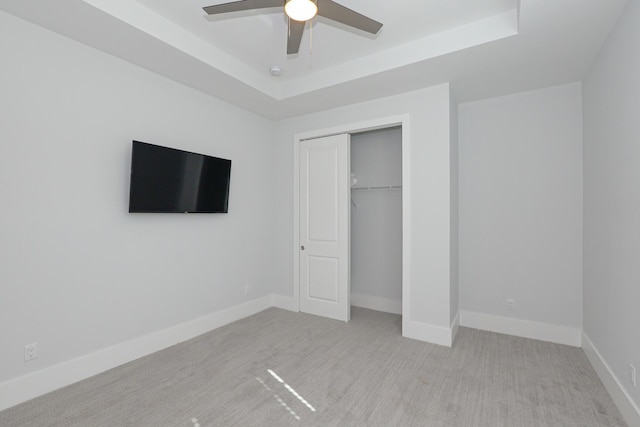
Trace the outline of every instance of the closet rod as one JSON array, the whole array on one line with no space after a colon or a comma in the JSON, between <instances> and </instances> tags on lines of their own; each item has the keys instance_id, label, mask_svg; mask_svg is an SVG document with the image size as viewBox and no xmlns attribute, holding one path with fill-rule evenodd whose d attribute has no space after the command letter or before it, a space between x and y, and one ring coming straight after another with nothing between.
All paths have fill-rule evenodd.
<instances>
[{"instance_id":1,"label":"closet rod","mask_svg":"<svg viewBox=\"0 0 640 427\"><path fill-rule=\"evenodd\" d=\"M394 185L390 186L380 186L360 187L352 187L351 190L356 191L366 191L387 190L391 190L400 189L403 187L400 185Z\"/></svg>"}]
</instances>

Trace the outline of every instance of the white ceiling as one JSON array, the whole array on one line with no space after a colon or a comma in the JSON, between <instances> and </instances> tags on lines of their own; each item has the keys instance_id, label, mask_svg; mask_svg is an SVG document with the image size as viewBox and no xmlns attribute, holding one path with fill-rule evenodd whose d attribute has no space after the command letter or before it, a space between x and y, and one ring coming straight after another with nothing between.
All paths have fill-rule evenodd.
<instances>
[{"instance_id":1,"label":"white ceiling","mask_svg":"<svg viewBox=\"0 0 640 427\"><path fill-rule=\"evenodd\" d=\"M391 95L450 81L457 101L462 102L581 80L628 0L336 0L337 2L383 23L382 31L373 36L320 17L314 19L311 32L307 23L299 54L286 56L287 22L281 9L277 8L210 16L201 7L226 2L221 0L0 0L0 9L20 17L271 119L279 119ZM282 77L272 77L268 71L273 64L283 68Z\"/></svg>"}]
</instances>

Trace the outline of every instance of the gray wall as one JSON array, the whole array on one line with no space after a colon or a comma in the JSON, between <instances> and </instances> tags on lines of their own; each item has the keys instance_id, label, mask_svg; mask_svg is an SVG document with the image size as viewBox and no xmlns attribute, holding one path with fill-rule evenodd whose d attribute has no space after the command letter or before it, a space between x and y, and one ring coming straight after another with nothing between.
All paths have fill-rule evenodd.
<instances>
[{"instance_id":1,"label":"gray wall","mask_svg":"<svg viewBox=\"0 0 640 427\"><path fill-rule=\"evenodd\" d=\"M0 382L203 316L272 292L274 223L273 123L6 14L0 12L0 146L0 358ZM227 215L127 214L131 139L140 140L232 159L230 206ZM39 342L39 359L23 362L23 345Z\"/></svg>"},{"instance_id":2,"label":"gray wall","mask_svg":"<svg viewBox=\"0 0 640 427\"><path fill-rule=\"evenodd\" d=\"M460 310L563 326L581 328L582 322L582 128L580 83L566 85L459 105L459 139L460 221L459 225L460 265ZM507 299L515 299L516 310L507 310Z\"/></svg>"},{"instance_id":3,"label":"gray wall","mask_svg":"<svg viewBox=\"0 0 640 427\"><path fill-rule=\"evenodd\" d=\"M640 335L637 330L640 319L640 114L640 1L630 1L615 29L604 46L583 84L584 102L584 331L604 360L636 405L640 408L640 384L635 389L630 385L629 365L634 364L640 370Z\"/></svg>"}]
</instances>

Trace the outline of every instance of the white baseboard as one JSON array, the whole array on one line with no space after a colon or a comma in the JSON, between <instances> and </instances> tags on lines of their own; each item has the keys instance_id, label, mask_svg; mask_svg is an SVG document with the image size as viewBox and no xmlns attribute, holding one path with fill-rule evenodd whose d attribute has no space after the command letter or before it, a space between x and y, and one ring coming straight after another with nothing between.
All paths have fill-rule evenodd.
<instances>
[{"instance_id":1,"label":"white baseboard","mask_svg":"<svg viewBox=\"0 0 640 427\"><path fill-rule=\"evenodd\" d=\"M162 330L91 353L5 382L0 384L0 411L31 399L106 371L113 368L187 340L225 325L257 313L273 306L273 295L268 295Z\"/></svg>"},{"instance_id":2,"label":"white baseboard","mask_svg":"<svg viewBox=\"0 0 640 427\"><path fill-rule=\"evenodd\" d=\"M640 427L640 408L635 403L631 397L624 388L619 380L610 368L588 336L583 331L582 336L582 347L587 357L627 423L631 427Z\"/></svg>"},{"instance_id":3,"label":"white baseboard","mask_svg":"<svg viewBox=\"0 0 640 427\"><path fill-rule=\"evenodd\" d=\"M403 337L414 339L443 346L451 347L453 342L453 332L451 327L445 327L409 320L403 318L402 327L402 333Z\"/></svg>"},{"instance_id":4,"label":"white baseboard","mask_svg":"<svg viewBox=\"0 0 640 427\"><path fill-rule=\"evenodd\" d=\"M293 297L280 295L276 294L272 294L272 306L278 308L290 311L299 312L299 306L296 301Z\"/></svg>"},{"instance_id":5,"label":"white baseboard","mask_svg":"<svg viewBox=\"0 0 640 427\"><path fill-rule=\"evenodd\" d=\"M378 311L396 314L402 314L402 301L362 294L351 293L350 297L352 306L360 307Z\"/></svg>"},{"instance_id":6,"label":"white baseboard","mask_svg":"<svg viewBox=\"0 0 640 427\"><path fill-rule=\"evenodd\" d=\"M517 336L573 346L576 347L581 347L581 329L577 328L530 321L482 313L466 311L460 311L460 326Z\"/></svg>"}]
</instances>

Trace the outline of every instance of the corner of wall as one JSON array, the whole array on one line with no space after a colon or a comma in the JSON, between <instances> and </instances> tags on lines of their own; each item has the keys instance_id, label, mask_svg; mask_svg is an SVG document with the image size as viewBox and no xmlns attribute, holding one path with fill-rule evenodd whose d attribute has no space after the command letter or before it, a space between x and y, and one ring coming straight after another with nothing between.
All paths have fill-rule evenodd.
<instances>
[{"instance_id":1,"label":"corner of wall","mask_svg":"<svg viewBox=\"0 0 640 427\"><path fill-rule=\"evenodd\" d=\"M455 341L456 337L457 336L460 324L460 315L459 311L456 311L454 318L451 325L451 338L452 346Z\"/></svg>"},{"instance_id":2,"label":"corner of wall","mask_svg":"<svg viewBox=\"0 0 640 427\"><path fill-rule=\"evenodd\" d=\"M449 119L450 123L450 255L450 318L452 322L459 320L459 165L458 154L459 150L458 145L458 106L455 101L452 91L450 91L449 107L450 113Z\"/></svg>"},{"instance_id":3,"label":"corner of wall","mask_svg":"<svg viewBox=\"0 0 640 427\"><path fill-rule=\"evenodd\" d=\"M403 315L402 330L402 336L408 338L448 347L452 347L457 330L458 323L456 321L449 327L445 327L406 319Z\"/></svg>"},{"instance_id":4,"label":"corner of wall","mask_svg":"<svg viewBox=\"0 0 640 427\"><path fill-rule=\"evenodd\" d=\"M287 296L276 294L271 295L272 301L272 305L273 307L295 312L299 312L299 305L297 301L293 296Z\"/></svg>"},{"instance_id":5,"label":"corner of wall","mask_svg":"<svg viewBox=\"0 0 640 427\"><path fill-rule=\"evenodd\" d=\"M625 420L631 426L640 426L640 409L629 395L593 343L583 330L582 335L582 347L588 359Z\"/></svg>"}]
</instances>

